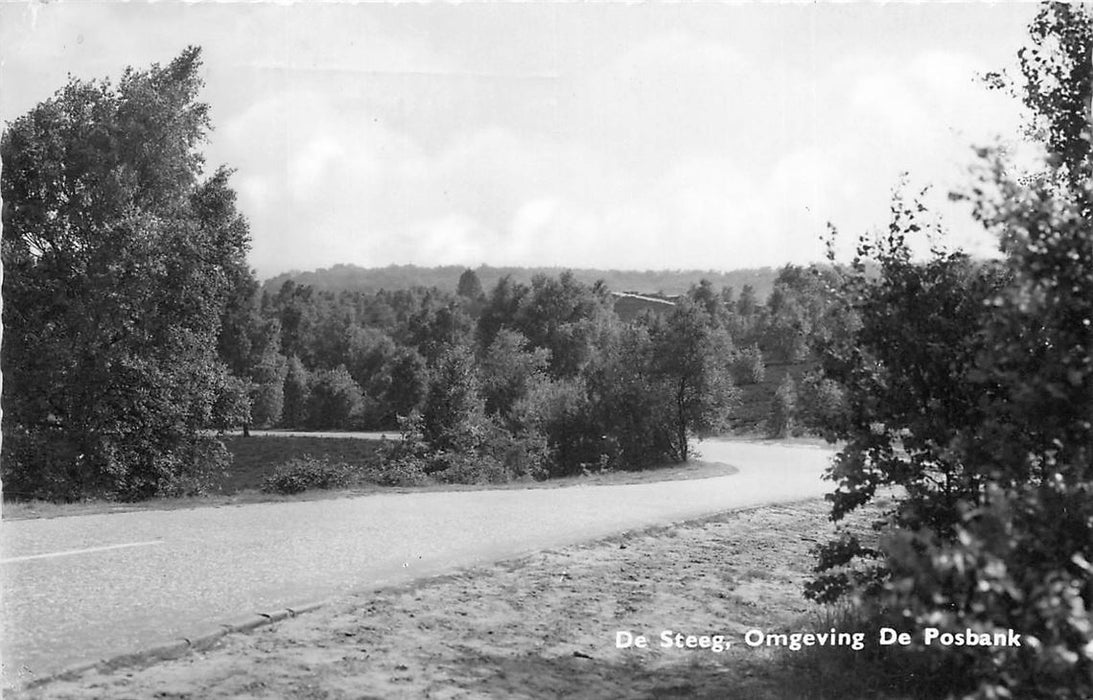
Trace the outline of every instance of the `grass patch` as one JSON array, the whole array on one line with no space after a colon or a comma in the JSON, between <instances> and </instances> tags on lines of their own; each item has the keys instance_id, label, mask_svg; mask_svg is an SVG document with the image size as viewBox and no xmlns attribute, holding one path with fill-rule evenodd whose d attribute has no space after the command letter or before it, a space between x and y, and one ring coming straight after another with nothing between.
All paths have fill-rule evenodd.
<instances>
[{"instance_id":1,"label":"grass patch","mask_svg":"<svg viewBox=\"0 0 1093 700\"><path fill-rule=\"evenodd\" d=\"M218 493L230 495L246 491L259 491L266 480L282 465L309 457L317 460L349 465L362 470L378 466L377 452L383 441L355 438L293 436L227 436L222 439L233 458L228 474L216 483L214 490Z\"/></svg>"},{"instance_id":2,"label":"grass patch","mask_svg":"<svg viewBox=\"0 0 1093 700\"><path fill-rule=\"evenodd\" d=\"M521 480L500 484L464 484L430 483L419 486L383 486L378 451L385 441L363 437L310 436L296 434L282 435L222 436L223 441L234 459L227 473L214 481L210 495L175 498L158 498L132 503L103 500L90 500L73 503L56 503L38 500L3 500L3 520L47 518L127 512L142 510L164 510L241 505L250 503L324 499L357 496L378 492L455 491L491 489L561 488L577 486L633 484L720 477L735 474L737 468L726 464L697 460L638 471L616 471L566 477L544 481ZM283 467L306 457L321 462L347 466L351 477L348 482L330 489L320 489L288 494L263 492L263 485Z\"/></svg>"},{"instance_id":3,"label":"grass patch","mask_svg":"<svg viewBox=\"0 0 1093 700\"><path fill-rule=\"evenodd\" d=\"M740 385L741 405L734 413L730 421L733 431L738 434L766 435L765 423L770 414L775 391L788 374L799 387L804 376L814 363L771 363L766 365L764 378L761 383Z\"/></svg>"}]
</instances>

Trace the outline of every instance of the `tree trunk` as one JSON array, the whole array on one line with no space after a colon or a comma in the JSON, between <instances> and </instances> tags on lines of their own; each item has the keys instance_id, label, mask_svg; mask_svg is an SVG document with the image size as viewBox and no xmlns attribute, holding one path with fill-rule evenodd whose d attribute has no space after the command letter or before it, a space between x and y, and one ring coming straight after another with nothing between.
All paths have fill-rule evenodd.
<instances>
[{"instance_id":1,"label":"tree trunk","mask_svg":"<svg viewBox=\"0 0 1093 700\"><path fill-rule=\"evenodd\" d=\"M678 451L681 462L686 462L688 458L688 448L686 430L686 420L685 401L686 379L681 379L677 396L677 429Z\"/></svg>"}]
</instances>

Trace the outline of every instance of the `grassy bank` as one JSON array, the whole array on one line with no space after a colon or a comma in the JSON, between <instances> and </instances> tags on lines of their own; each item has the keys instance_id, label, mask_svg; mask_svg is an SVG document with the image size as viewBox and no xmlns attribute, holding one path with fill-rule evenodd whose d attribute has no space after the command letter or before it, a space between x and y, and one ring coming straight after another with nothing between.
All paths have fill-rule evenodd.
<instances>
[{"instance_id":1,"label":"grassy bank","mask_svg":"<svg viewBox=\"0 0 1093 700\"><path fill-rule=\"evenodd\" d=\"M435 484L416 487L392 487L379 485L368 478L380 466L376 455L382 441L359 438L318 437L295 434L286 436L258 435L249 437L227 436L223 439L233 457L229 471L215 481L212 489L207 496L153 499L135 503L123 503L99 500L62 504L40 501L4 501L2 517L6 520L59 517L133 511L226 506L253 503L347 497L379 492L448 491L482 489L560 488L573 486L639 483L724 476L736 473L733 466L698 460L635 472L613 472L593 473L538 482L530 481L483 485ZM346 463L360 468L358 477L349 487L332 490L312 490L292 495L269 494L261 491L263 480L280 465L306 455L334 463Z\"/></svg>"}]
</instances>

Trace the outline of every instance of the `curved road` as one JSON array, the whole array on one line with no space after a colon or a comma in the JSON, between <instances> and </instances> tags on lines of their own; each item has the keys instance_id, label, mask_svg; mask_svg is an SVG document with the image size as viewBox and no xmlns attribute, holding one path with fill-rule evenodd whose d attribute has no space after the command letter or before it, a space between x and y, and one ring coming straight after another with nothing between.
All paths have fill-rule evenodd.
<instances>
[{"instance_id":1,"label":"curved road","mask_svg":"<svg viewBox=\"0 0 1093 700\"><path fill-rule=\"evenodd\" d=\"M832 453L820 448L709 440L701 445L703 459L733 464L741 470L732 476L675 482L545 489L384 494L332 500L93 515L3 523L0 563L3 591L3 686L10 688L78 663L97 660L217 629L219 623L250 613L277 610L345 593L390 584L641 527L694 518L731 509L818 496L831 488L820 479Z\"/></svg>"}]
</instances>

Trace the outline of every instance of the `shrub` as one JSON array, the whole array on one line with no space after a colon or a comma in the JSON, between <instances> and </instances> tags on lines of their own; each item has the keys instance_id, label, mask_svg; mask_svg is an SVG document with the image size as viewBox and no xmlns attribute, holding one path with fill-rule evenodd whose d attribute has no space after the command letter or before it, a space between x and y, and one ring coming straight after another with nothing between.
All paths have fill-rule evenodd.
<instances>
[{"instance_id":1,"label":"shrub","mask_svg":"<svg viewBox=\"0 0 1093 700\"><path fill-rule=\"evenodd\" d=\"M376 473L376 482L386 485L408 486L421 485L433 480L449 483L501 483L520 478L542 479L547 475L551 452L546 437L534 430L510 431L480 413L469 423L467 419L458 423L462 434L445 436L442 447L426 438L423 415L415 412L400 420L402 439L385 445L380 451L380 467ZM457 450L445 445L459 445Z\"/></svg>"},{"instance_id":2,"label":"shrub","mask_svg":"<svg viewBox=\"0 0 1093 700\"><path fill-rule=\"evenodd\" d=\"M264 479L261 491L268 493L276 493L286 495L300 493L310 489L328 489L345 488L351 484L354 469L345 463L333 463L323 458L315 458L307 454L301 457L293 459L278 467L275 472Z\"/></svg>"},{"instance_id":3,"label":"shrub","mask_svg":"<svg viewBox=\"0 0 1093 700\"><path fill-rule=\"evenodd\" d=\"M381 455L381 466L375 470L373 478L376 483L383 486L395 486L400 487L421 486L430 483L431 479L425 472L423 460L410 457L400 457L388 458Z\"/></svg>"},{"instance_id":4,"label":"shrub","mask_svg":"<svg viewBox=\"0 0 1093 700\"><path fill-rule=\"evenodd\" d=\"M518 401L514 408L515 420L526 435L538 435L545 443L541 454L550 454L543 466L550 476L562 476L579 472L581 463L597 458L603 445L602 434L592 420L586 385L579 378L537 382L526 395Z\"/></svg>"},{"instance_id":5,"label":"shrub","mask_svg":"<svg viewBox=\"0 0 1093 700\"><path fill-rule=\"evenodd\" d=\"M846 400L843 390L837 382L816 373L810 373L804 377L798 392L798 414L801 425L811 432L825 436L834 434L848 421Z\"/></svg>"}]
</instances>

